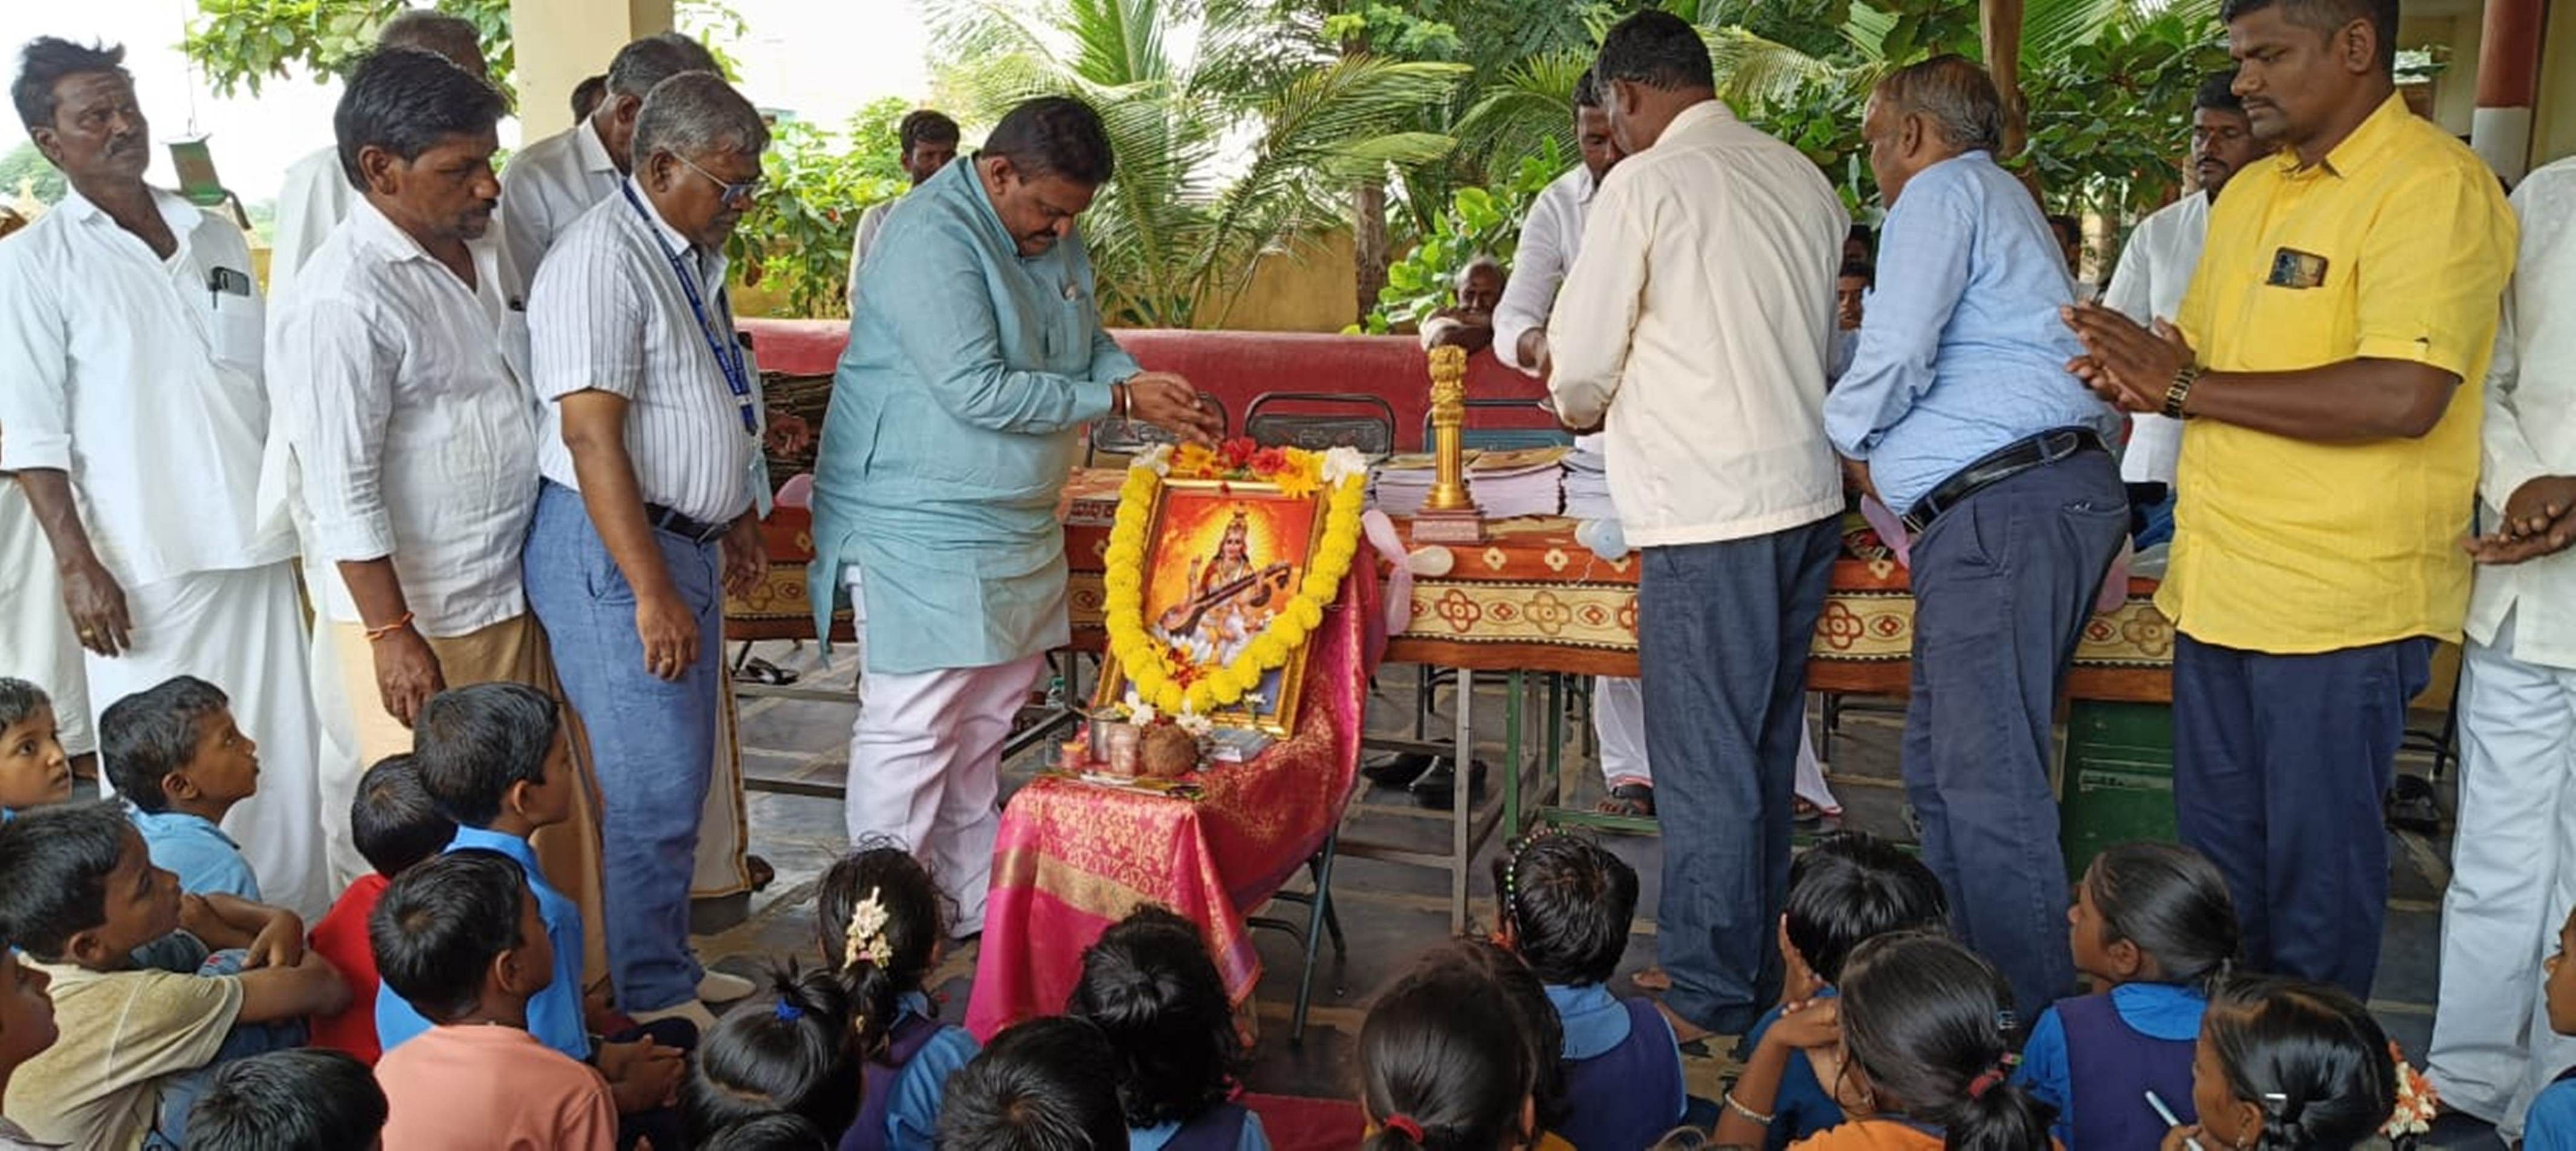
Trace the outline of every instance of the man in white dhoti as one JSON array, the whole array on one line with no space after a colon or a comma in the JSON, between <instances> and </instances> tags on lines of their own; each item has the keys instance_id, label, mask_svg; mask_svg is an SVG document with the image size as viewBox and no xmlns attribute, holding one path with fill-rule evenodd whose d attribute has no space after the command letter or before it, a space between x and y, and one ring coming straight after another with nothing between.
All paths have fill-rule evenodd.
<instances>
[{"instance_id":1,"label":"man in white dhoti","mask_svg":"<svg viewBox=\"0 0 2576 1151\"><path fill-rule=\"evenodd\" d=\"M81 644L93 710L176 675L195 675L227 690L240 723L278 767L225 821L273 902L313 915L327 904L314 782L315 720L305 681L305 623L293 572L294 539L283 517L262 517L259 487L269 409L261 372L263 312L246 241L237 228L143 182L150 157L149 131L118 48L93 48L41 37L28 44L11 96L35 144L71 185L62 204L0 249L0 471L14 473L50 543Z\"/></svg>"}]
</instances>

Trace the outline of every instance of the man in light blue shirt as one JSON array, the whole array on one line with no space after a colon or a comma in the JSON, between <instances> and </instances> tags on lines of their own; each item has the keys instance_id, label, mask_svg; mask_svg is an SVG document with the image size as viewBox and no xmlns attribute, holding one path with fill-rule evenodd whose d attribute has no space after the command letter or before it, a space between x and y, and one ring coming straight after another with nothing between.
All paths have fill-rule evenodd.
<instances>
[{"instance_id":1,"label":"man in light blue shirt","mask_svg":"<svg viewBox=\"0 0 2576 1151\"><path fill-rule=\"evenodd\" d=\"M2034 197L1991 157L2003 139L2003 104L1982 68L1948 55L1891 74L1872 95L1863 125L1873 171L1890 208L1853 365L1825 400L1826 429L1857 482L1903 516L1910 532L1915 635L1903 767L1909 799L1921 819L1926 860L1947 888L1960 938L1998 963L2028 1019L2073 987L2064 923L2068 895L2049 771L2054 706L2104 572L2127 530L2126 495L2106 445L2119 417L2066 370L2082 351L2055 317L2074 298L2061 251Z\"/></svg>"},{"instance_id":2,"label":"man in light blue shirt","mask_svg":"<svg viewBox=\"0 0 2576 1151\"><path fill-rule=\"evenodd\" d=\"M999 750L1048 650L1070 642L1058 497L1080 453L1080 427L1103 418L1144 420L1202 440L1219 430L1184 379L1144 371L1102 330L1090 263L1073 223L1113 172L1110 145L1097 113L1072 98L1038 98L1011 110L968 163L950 165L916 189L887 223L861 273L861 301L838 372L815 475L813 598L820 630L846 586L862 640L864 709L854 727L846 816L852 840L888 836L923 858L958 911L953 926L960 937L980 932L995 831Z\"/></svg>"}]
</instances>

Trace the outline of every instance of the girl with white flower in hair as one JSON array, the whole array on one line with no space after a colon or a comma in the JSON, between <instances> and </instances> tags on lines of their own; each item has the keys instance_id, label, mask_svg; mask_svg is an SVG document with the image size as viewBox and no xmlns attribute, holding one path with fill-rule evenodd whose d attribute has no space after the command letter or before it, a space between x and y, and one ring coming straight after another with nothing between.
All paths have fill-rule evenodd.
<instances>
[{"instance_id":1,"label":"girl with white flower in hair","mask_svg":"<svg viewBox=\"0 0 2576 1151\"><path fill-rule=\"evenodd\" d=\"M838 1151L929 1151L947 1079L974 1057L979 1046L962 1027L943 1024L923 984L941 955L947 935L947 906L927 870L908 852L892 843L863 843L823 874L817 893L817 943L850 992L854 1033L883 1037L860 1054L863 1103L853 1126L837 1140Z\"/></svg>"}]
</instances>

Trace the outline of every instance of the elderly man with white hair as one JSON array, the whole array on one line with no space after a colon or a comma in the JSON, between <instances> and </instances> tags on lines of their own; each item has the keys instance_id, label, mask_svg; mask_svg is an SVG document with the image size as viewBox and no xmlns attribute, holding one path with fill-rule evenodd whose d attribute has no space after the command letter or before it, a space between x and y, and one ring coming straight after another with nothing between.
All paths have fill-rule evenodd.
<instances>
[{"instance_id":1,"label":"elderly man with white hair","mask_svg":"<svg viewBox=\"0 0 2576 1151\"><path fill-rule=\"evenodd\" d=\"M755 107L712 72L685 72L656 85L636 117L629 177L558 236L531 290L532 383L547 405L538 465L543 481L523 560L527 595L550 640L567 697L588 722L601 788L610 967L620 1007L644 1021L677 1016L712 1025L697 990L704 970L688 946L691 867L717 736L722 601L727 587L745 588L766 569L756 502L764 493L759 384L734 336L723 247L757 191L768 131Z\"/></svg>"}]
</instances>

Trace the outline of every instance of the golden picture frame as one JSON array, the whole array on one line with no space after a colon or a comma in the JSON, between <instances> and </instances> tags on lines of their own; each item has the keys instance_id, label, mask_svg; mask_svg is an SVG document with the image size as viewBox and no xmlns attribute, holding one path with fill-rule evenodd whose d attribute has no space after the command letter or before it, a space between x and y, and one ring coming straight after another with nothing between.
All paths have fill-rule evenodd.
<instances>
[{"instance_id":1,"label":"golden picture frame","mask_svg":"<svg viewBox=\"0 0 2576 1151\"><path fill-rule=\"evenodd\" d=\"M1170 479L1155 486L1141 576L1144 629L1202 668L1224 668L1287 606L1311 569L1324 534L1327 512L1325 494L1294 495L1273 484L1241 481ZM1217 710L1207 717L1217 725L1254 728L1284 738L1296 722L1312 634L1278 668L1270 669L1238 703ZM1105 656L1095 703L1104 707L1124 702L1132 684L1114 655Z\"/></svg>"}]
</instances>

